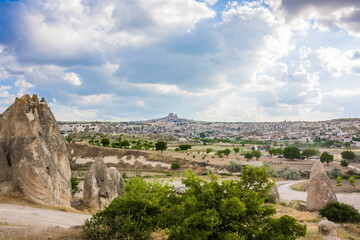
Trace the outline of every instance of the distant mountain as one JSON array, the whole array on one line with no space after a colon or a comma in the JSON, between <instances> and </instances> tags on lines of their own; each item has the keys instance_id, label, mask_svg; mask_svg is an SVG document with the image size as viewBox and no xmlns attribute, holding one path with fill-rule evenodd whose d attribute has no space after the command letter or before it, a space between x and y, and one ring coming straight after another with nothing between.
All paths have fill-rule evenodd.
<instances>
[{"instance_id":1,"label":"distant mountain","mask_svg":"<svg viewBox=\"0 0 360 240\"><path fill-rule=\"evenodd\" d=\"M161 118L147 120L139 121L129 121L129 123L148 123L165 122L190 122L192 121L184 118L179 118L178 115L173 113L169 113L168 116Z\"/></svg>"}]
</instances>

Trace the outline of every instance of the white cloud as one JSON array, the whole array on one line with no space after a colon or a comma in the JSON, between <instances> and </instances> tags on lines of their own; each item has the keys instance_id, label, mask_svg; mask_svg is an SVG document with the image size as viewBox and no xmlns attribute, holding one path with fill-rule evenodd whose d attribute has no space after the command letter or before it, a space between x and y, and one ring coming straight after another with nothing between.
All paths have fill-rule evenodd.
<instances>
[{"instance_id":1,"label":"white cloud","mask_svg":"<svg viewBox=\"0 0 360 240\"><path fill-rule=\"evenodd\" d=\"M20 79L15 82L15 86L18 87L18 91L17 95L20 96L24 95L25 94L26 94L28 89L34 87L34 85L29 82L27 82L27 81L23 79Z\"/></svg>"},{"instance_id":2,"label":"white cloud","mask_svg":"<svg viewBox=\"0 0 360 240\"><path fill-rule=\"evenodd\" d=\"M357 51L355 50L351 50L343 51L339 49L331 47L326 48L322 47L316 51L322 67L331 74L335 77L339 77L345 74L350 74L357 71L356 69L360 67L360 59L355 58Z\"/></svg>"},{"instance_id":3,"label":"white cloud","mask_svg":"<svg viewBox=\"0 0 360 240\"><path fill-rule=\"evenodd\" d=\"M95 106L104 105L109 105L113 102L115 102L117 98L112 94L91 94L93 95L78 96L74 96L74 102L81 105Z\"/></svg>"},{"instance_id":4,"label":"white cloud","mask_svg":"<svg viewBox=\"0 0 360 240\"><path fill-rule=\"evenodd\" d=\"M80 75L76 73L72 72L67 72L69 73L65 73L63 79L68 82L75 86L80 86L82 84Z\"/></svg>"}]
</instances>

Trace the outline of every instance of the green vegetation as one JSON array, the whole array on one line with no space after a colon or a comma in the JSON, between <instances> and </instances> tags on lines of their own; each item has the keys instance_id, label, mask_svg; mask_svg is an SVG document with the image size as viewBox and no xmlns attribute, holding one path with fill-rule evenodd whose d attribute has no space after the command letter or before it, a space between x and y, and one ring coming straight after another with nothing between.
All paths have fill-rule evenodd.
<instances>
[{"instance_id":1,"label":"green vegetation","mask_svg":"<svg viewBox=\"0 0 360 240\"><path fill-rule=\"evenodd\" d=\"M344 222L356 223L360 222L360 215L358 211L353 207L349 205L343 203L335 202L331 202L333 203L329 203L326 207L321 210L320 211L320 215L327 218L328 220L333 221L339 223L346 223Z\"/></svg>"},{"instance_id":2,"label":"green vegetation","mask_svg":"<svg viewBox=\"0 0 360 240\"><path fill-rule=\"evenodd\" d=\"M262 155L261 152L258 150L253 150L251 153L253 157L255 157L257 161L261 156Z\"/></svg>"},{"instance_id":3,"label":"green vegetation","mask_svg":"<svg viewBox=\"0 0 360 240\"><path fill-rule=\"evenodd\" d=\"M350 162L356 158L356 155L354 154L355 153L349 150L345 150L347 151L343 151L341 154L342 158L349 161Z\"/></svg>"},{"instance_id":4,"label":"green vegetation","mask_svg":"<svg viewBox=\"0 0 360 240\"><path fill-rule=\"evenodd\" d=\"M286 215L279 218L272 217L276 212L274 205L268 203L270 191L274 183L267 178L266 168L253 168L245 167L240 181L224 181L220 183L214 175L210 175L208 181L198 177L193 172L187 172L185 177L182 181L187 190L181 195L174 194L173 187L167 185L163 186L158 182L146 182L138 178L129 179L126 186L126 191L123 196L117 198L103 211L94 215L91 219L86 221L83 228L83 238L88 239L112 239L143 240L150 238L150 233L162 229L166 231L169 240L216 239L262 240L263 239L294 240L306 234L306 225L298 224L294 218Z\"/></svg>"},{"instance_id":5,"label":"green vegetation","mask_svg":"<svg viewBox=\"0 0 360 240\"><path fill-rule=\"evenodd\" d=\"M192 146L188 144L181 144L183 145L179 145L179 149L186 152L186 154L188 150L192 148Z\"/></svg>"},{"instance_id":6,"label":"green vegetation","mask_svg":"<svg viewBox=\"0 0 360 240\"><path fill-rule=\"evenodd\" d=\"M347 167L349 164L348 160L343 159L340 161L340 165L344 167Z\"/></svg>"},{"instance_id":7,"label":"green vegetation","mask_svg":"<svg viewBox=\"0 0 360 240\"><path fill-rule=\"evenodd\" d=\"M211 148L207 148L206 150L206 154L208 154L214 150Z\"/></svg>"},{"instance_id":8,"label":"green vegetation","mask_svg":"<svg viewBox=\"0 0 360 240\"><path fill-rule=\"evenodd\" d=\"M270 148L268 151L271 156L274 155L282 155L283 153L283 149L281 148Z\"/></svg>"},{"instance_id":9,"label":"green vegetation","mask_svg":"<svg viewBox=\"0 0 360 240\"><path fill-rule=\"evenodd\" d=\"M334 166L328 173L329 178L331 179L335 179L339 176L342 176L342 173L340 168L336 166Z\"/></svg>"},{"instance_id":10,"label":"green vegetation","mask_svg":"<svg viewBox=\"0 0 360 240\"><path fill-rule=\"evenodd\" d=\"M335 157L327 152L323 152L320 157L320 161L323 163L324 162L328 163L326 164L329 165L329 163L333 161L334 158Z\"/></svg>"},{"instance_id":11,"label":"green vegetation","mask_svg":"<svg viewBox=\"0 0 360 240\"><path fill-rule=\"evenodd\" d=\"M284 153L283 153L285 158L292 160L295 159L299 159L301 157L300 150L298 147L293 146L289 146L284 149Z\"/></svg>"},{"instance_id":12,"label":"green vegetation","mask_svg":"<svg viewBox=\"0 0 360 240\"><path fill-rule=\"evenodd\" d=\"M79 181L77 177L71 177L71 193L73 197L76 193L79 193L83 191L83 189L79 187Z\"/></svg>"},{"instance_id":13,"label":"green vegetation","mask_svg":"<svg viewBox=\"0 0 360 240\"><path fill-rule=\"evenodd\" d=\"M336 179L337 184L335 185L338 186L342 186L342 176L338 176Z\"/></svg>"},{"instance_id":14,"label":"green vegetation","mask_svg":"<svg viewBox=\"0 0 360 240\"><path fill-rule=\"evenodd\" d=\"M353 186L355 186L355 178L356 177L352 176L350 177L349 178L349 183Z\"/></svg>"},{"instance_id":15,"label":"green vegetation","mask_svg":"<svg viewBox=\"0 0 360 240\"><path fill-rule=\"evenodd\" d=\"M110 140L107 138L102 138L101 141L100 141L103 146L109 146L110 144Z\"/></svg>"},{"instance_id":16,"label":"green vegetation","mask_svg":"<svg viewBox=\"0 0 360 240\"><path fill-rule=\"evenodd\" d=\"M156 151L160 151L162 156L162 152L167 149L167 142L163 141L159 141L155 143L155 147Z\"/></svg>"},{"instance_id":17,"label":"green vegetation","mask_svg":"<svg viewBox=\"0 0 360 240\"><path fill-rule=\"evenodd\" d=\"M304 149L301 154L302 154L303 157L308 158L315 156L318 156L319 155L319 151L318 151L314 149L308 148L309 149Z\"/></svg>"},{"instance_id":18,"label":"green vegetation","mask_svg":"<svg viewBox=\"0 0 360 240\"><path fill-rule=\"evenodd\" d=\"M180 168L181 167L179 163L175 162L173 163L171 163L171 168L172 170L176 170Z\"/></svg>"},{"instance_id":19,"label":"green vegetation","mask_svg":"<svg viewBox=\"0 0 360 240\"><path fill-rule=\"evenodd\" d=\"M289 166L286 166L281 173L281 176L286 179L289 180L299 180L301 177L300 171L296 169Z\"/></svg>"},{"instance_id":20,"label":"green vegetation","mask_svg":"<svg viewBox=\"0 0 360 240\"><path fill-rule=\"evenodd\" d=\"M240 150L240 148L238 147L234 147L233 150L235 153L236 154L238 154Z\"/></svg>"},{"instance_id":21,"label":"green vegetation","mask_svg":"<svg viewBox=\"0 0 360 240\"><path fill-rule=\"evenodd\" d=\"M253 158L253 154L252 156L251 152L247 152L244 157L248 160L247 161L251 160Z\"/></svg>"},{"instance_id":22,"label":"green vegetation","mask_svg":"<svg viewBox=\"0 0 360 240\"><path fill-rule=\"evenodd\" d=\"M233 172L241 172L242 168L242 165L239 163L231 161L230 164L230 171Z\"/></svg>"}]
</instances>

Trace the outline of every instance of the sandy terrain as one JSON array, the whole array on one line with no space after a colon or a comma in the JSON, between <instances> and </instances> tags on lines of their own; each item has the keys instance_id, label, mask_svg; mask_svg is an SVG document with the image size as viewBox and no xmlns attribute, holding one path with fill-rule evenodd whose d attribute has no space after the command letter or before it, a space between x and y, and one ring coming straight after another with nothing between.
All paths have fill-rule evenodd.
<instances>
[{"instance_id":1,"label":"sandy terrain","mask_svg":"<svg viewBox=\"0 0 360 240\"><path fill-rule=\"evenodd\" d=\"M35 227L39 226L44 227L57 226L63 228L69 228L73 226L81 225L84 221L90 217L90 215L72 213L55 210L44 209L40 208L36 208L25 206L8 204L0 203L0 223L9 225L18 226L31 226Z\"/></svg>"}]
</instances>

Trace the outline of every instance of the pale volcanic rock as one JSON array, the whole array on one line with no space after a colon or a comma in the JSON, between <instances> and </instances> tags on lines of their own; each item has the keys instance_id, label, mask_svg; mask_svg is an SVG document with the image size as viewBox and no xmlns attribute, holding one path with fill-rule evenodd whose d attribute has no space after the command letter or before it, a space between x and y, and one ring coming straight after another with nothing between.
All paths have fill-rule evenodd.
<instances>
[{"instance_id":1,"label":"pale volcanic rock","mask_svg":"<svg viewBox=\"0 0 360 240\"><path fill-rule=\"evenodd\" d=\"M97 158L85 176L83 196L84 201L87 206L94 209L103 209L110 204L113 199L121 195L124 187L124 181L119 172L114 168L107 168L106 164L101 158Z\"/></svg>"},{"instance_id":2,"label":"pale volcanic rock","mask_svg":"<svg viewBox=\"0 0 360 240\"><path fill-rule=\"evenodd\" d=\"M5 160L3 160L3 155L0 149L0 181L6 180L10 180L16 183L23 193L33 200L39 203L45 204L70 206L71 192L71 187L70 182L71 174L66 147L65 143L61 135L55 118L44 99L38 100L37 96L24 95L22 98L16 98L15 103L10 106L4 113L0 115L0 145L5 155Z\"/></svg>"},{"instance_id":3,"label":"pale volcanic rock","mask_svg":"<svg viewBox=\"0 0 360 240\"><path fill-rule=\"evenodd\" d=\"M319 222L318 227L319 232L323 238L325 240L339 240L341 239L337 238L337 227L335 223L327 220L328 219L324 219Z\"/></svg>"},{"instance_id":4,"label":"pale volcanic rock","mask_svg":"<svg viewBox=\"0 0 360 240\"><path fill-rule=\"evenodd\" d=\"M331 186L330 180L327 175L322 163L317 161L312 168L310 176L309 183L307 189L307 209L310 211L316 211L321 209L325 207L328 203L338 201L335 193Z\"/></svg>"}]
</instances>

